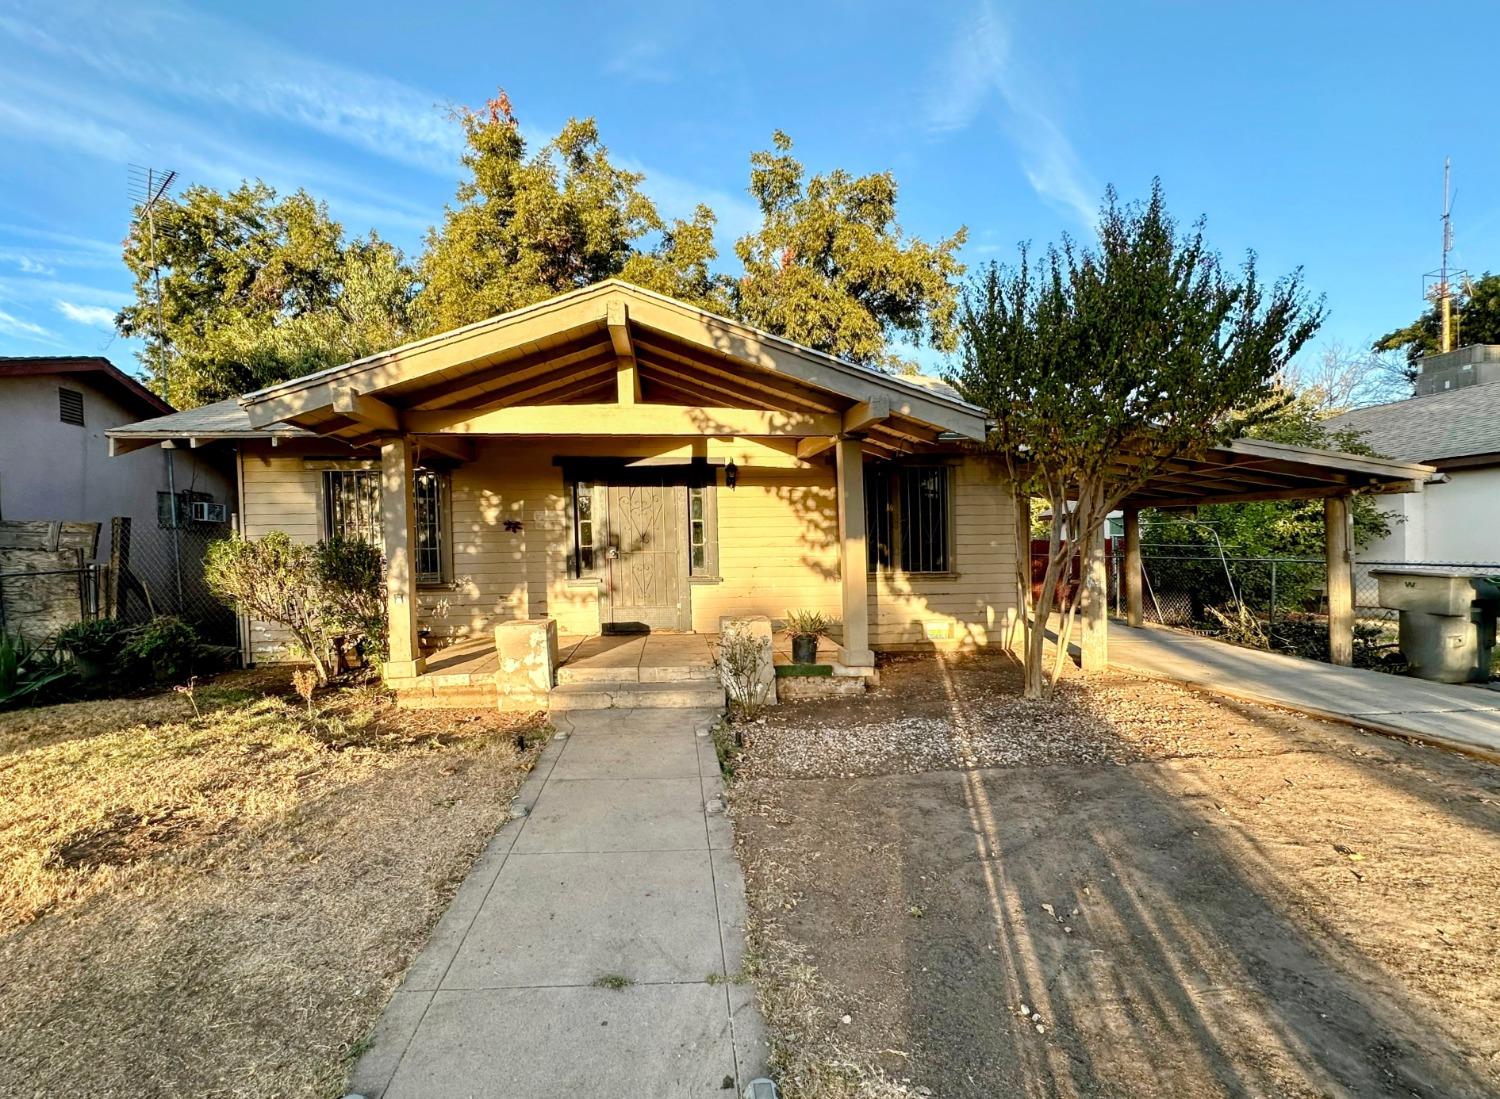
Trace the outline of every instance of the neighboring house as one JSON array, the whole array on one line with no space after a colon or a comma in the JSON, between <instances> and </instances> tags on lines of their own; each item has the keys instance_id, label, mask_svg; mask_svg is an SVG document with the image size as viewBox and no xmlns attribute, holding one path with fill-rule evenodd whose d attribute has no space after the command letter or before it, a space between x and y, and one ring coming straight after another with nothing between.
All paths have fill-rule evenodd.
<instances>
[{"instance_id":1,"label":"neighboring house","mask_svg":"<svg viewBox=\"0 0 1500 1099\"><path fill-rule=\"evenodd\" d=\"M182 501L211 501L226 505L231 491L230 468L221 455L154 447L123 460L112 460L108 430L172 410L168 404L101 356L0 357L0 519L100 524L94 563L109 561L111 521L118 516L132 520L132 567L142 589L150 592L154 609L175 612L178 608L168 488L173 481ZM181 558L183 536L190 543L210 525L194 524L185 510L176 548Z\"/></svg>"},{"instance_id":2,"label":"neighboring house","mask_svg":"<svg viewBox=\"0 0 1500 1099\"><path fill-rule=\"evenodd\" d=\"M1387 498L1382 505L1394 520L1389 535L1363 550L1364 559L1385 561L1500 562L1500 345L1475 345L1453 352L1422 357L1416 396L1397 402L1352 410L1328 421L1331 430L1358 430L1374 452L1393 458L1430 464L1446 475L1446 483L1430 484L1417 493Z\"/></svg>"},{"instance_id":3,"label":"neighboring house","mask_svg":"<svg viewBox=\"0 0 1500 1099\"><path fill-rule=\"evenodd\" d=\"M252 537L277 528L304 542L344 533L383 543L388 564L392 678L421 674L430 644L489 634L498 622L551 617L567 636L636 629L716 633L724 616L784 617L788 609L817 609L840 621L841 660L851 670L874 668L874 651L1008 642L1018 604L1016 506L1001 465L985 454L986 415L936 379L894 376L851 364L648 291L613 280L238 399L114 430L118 451L183 440L202 450L232 447L237 457L241 528ZM1357 486L1404 490L1422 469L1241 441L1194 461L1179 461L1139 498L1147 506L1183 506L1235 492L1330 496ZM286 638L257 623L250 646L257 655L276 654Z\"/></svg>"}]
</instances>

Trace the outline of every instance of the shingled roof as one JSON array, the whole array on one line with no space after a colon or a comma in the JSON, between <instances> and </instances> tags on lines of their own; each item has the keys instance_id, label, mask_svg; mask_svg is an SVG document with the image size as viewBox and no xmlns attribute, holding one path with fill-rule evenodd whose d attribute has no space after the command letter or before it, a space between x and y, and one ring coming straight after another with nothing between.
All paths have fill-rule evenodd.
<instances>
[{"instance_id":1,"label":"shingled roof","mask_svg":"<svg viewBox=\"0 0 1500 1099\"><path fill-rule=\"evenodd\" d=\"M1500 384L1480 384L1354 410L1331 419L1327 426L1335 431L1356 430L1364 433L1363 441L1381 455L1433 464L1440 468L1455 464L1500 464ZM1477 461L1492 456L1493 462Z\"/></svg>"}]
</instances>

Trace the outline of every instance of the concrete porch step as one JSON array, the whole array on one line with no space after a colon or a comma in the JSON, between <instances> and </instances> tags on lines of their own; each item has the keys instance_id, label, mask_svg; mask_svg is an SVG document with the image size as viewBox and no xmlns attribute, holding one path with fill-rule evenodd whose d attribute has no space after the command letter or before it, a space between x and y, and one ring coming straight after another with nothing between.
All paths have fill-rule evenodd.
<instances>
[{"instance_id":1,"label":"concrete porch step","mask_svg":"<svg viewBox=\"0 0 1500 1099\"><path fill-rule=\"evenodd\" d=\"M643 683L670 683L687 682L696 683L717 680L717 672L712 664L702 663L668 666L592 666L586 663L565 664L557 670L558 685L582 684L601 685L613 685Z\"/></svg>"},{"instance_id":2,"label":"concrete porch step","mask_svg":"<svg viewBox=\"0 0 1500 1099\"><path fill-rule=\"evenodd\" d=\"M725 704L725 693L718 681L698 681L684 682L567 683L558 685L549 695L549 707L553 710L574 710L641 707L647 708L722 708Z\"/></svg>"}]
</instances>

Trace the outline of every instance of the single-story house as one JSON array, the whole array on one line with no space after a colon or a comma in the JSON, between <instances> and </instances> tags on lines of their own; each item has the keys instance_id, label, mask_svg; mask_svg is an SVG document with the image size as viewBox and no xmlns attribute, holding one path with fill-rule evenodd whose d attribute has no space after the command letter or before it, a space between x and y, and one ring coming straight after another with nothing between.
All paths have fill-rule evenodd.
<instances>
[{"instance_id":1,"label":"single-story house","mask_svg":"<svg viewBox=\"0 0 1500 1099\"><path fill-rule=\"evenodd\" d=\"M633 630L713 635L727 616L784 617L788 609L818 609L838 620L839 661L847 673L873 670L876 651L1008 643L1019 612L1017 508L1001 464L985 453L986 414L937 379L888 375L847 362L623 282L610 281L229 401L119 429L111 434L118 452L165 442L236 449L240 529L249 537L279 528L306 542L339 533L381 541L388 563L391 678L405 683L421 676L435 647L488 635L502 621L548 619L574 637ZM1423 468L1248 443L1176 464L1140 496L1142 506L1178 506L1215 493L1319 495L1341 502L1350 491L1404 491ZM247 648L255 658L273 655L285 640L265 624L251 624Z\"/></svg>"},{"instance_id":2,"label":"single-story house","mask_svg":"<svg viewBox=\"0 0 1500 1099\"><path fill-rule=\"evenodd\" d=\"M85 611L142 615L154 610L196 616L192 597L201 585L190 559L179 577L179 565L201 547L202 538L226 534L232 483L226 454L155 449L112 461L109 430L173 412L171 405L102 356L0 356L0 523L84 525L93 532L80 547L85 576L97 579L82 608L77 600L59 600L57 614L40 614L35 600L25 600L25 613L18 613L14 600L40 585L16 574L61 568L61 559L33 554L23 568L0 543L0 627L40 641ZM129 574L111 585L103 566L123 564ZM129 519L128 536L112 521ZM58 575L52 583L67 586L74 578ZM226 522L210 522L222 511Z\"/></svg>"},{"instance_id":3,"label":"single-story house","mask_svg":"<svg viewBox=\"0 0 1500 1099\"><path fill-rule=\"evenodd\" d=\"M1420 492L1389 497L1381 506L1393 518L1388 535L1365 549L1364 558L1387 562L1500 563L1500 345L1473 345L1445 354L1428 355L1419 360L1418 395L1401 401L1351 410L1328 421L1330 429L1362 431L1363 441L1378 453L1398 459L1429 464L1445 475L1445 483L1428 485Z\"/></svg>"}]
</instances>

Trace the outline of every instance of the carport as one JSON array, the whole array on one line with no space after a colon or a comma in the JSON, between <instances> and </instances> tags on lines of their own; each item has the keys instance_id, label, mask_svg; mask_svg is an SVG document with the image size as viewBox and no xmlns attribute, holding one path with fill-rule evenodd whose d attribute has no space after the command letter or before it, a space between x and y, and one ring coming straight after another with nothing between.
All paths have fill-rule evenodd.
<instances>
[{"instance_id":1,"label":"carport","mask_svg":"<svg viewBox=\"0 0 1500 1099\"><path fill-rule=\"evenodd\" d=\"M1349 499L1358 494L1396 494L1416 491L1436 473L1433 466L1242 438L1196 456L1170 459L1159 473L1123 502L1124 550L1122 577L1128 625L1141 626L1144 621L1144 591L1139 518L1143 509L1190 510L1203 505L1279 500L1323 500L1326 532L1325 559L1331 660L1334 664L1352 665L1354 617L1352 515ZM1102 533L1085 555L1080 652L1084 670L1101 670L1108 664L1105 544ZM1129 470L1130 457L1122 454L1118 469Z\"/></svg>"}]
</instances>

